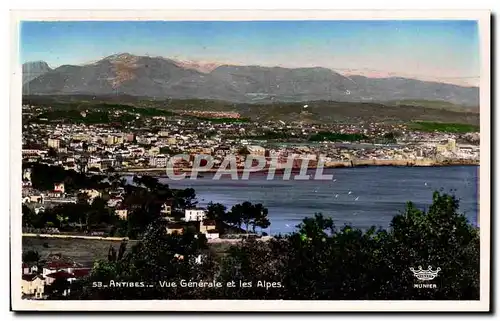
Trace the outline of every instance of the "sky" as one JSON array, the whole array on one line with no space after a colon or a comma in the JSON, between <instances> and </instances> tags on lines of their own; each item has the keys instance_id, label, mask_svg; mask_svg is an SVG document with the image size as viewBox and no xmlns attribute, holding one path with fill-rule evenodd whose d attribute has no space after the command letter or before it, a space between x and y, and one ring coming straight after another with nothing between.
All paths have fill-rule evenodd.
<instances>
[{"instance_id":1,"label":"sky","mask_svg":"<svg viewBox=\"0 0 500 321\"><path fill-rule=\"evenodd\" d=\"M341 73L379 77L396 76L461 84L478 85L480 68L478 27L476 21L448 20L432 20L412 21L408 20L364 21L141 21L74 21L48 22L26 21L20 24L20 62L44 60L53 68L66 64L81 64L93 62L110 55L125 52L137 55L162 56L175 59L250 65L293 67L310 67L317 66L331 68Z\"/></svg>"}]
</instances>

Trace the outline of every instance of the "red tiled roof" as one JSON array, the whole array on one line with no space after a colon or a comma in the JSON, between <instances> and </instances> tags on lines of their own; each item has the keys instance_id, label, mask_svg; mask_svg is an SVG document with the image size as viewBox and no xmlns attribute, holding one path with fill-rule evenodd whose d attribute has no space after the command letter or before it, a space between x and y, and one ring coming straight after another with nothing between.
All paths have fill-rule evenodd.
<instances>
[{"instance_id":1,"label":"red tiled roof","mask_svg":"<svg viewBox=\"0 0 500 321\"><path fill-rule=\"evenodd\" d=\"M73 271L73 275L77 278L86 276L90 273L91 269L89 268L80 268L82 269L77 269Z\"/></svg>"},{"instance_id":2,"label":"red tiled roof","mask_svg":"<svg viewBox=\"0 0 500 321\"><path fill-rule=\"evenodd\" d=\"M36 278L38 277L42 279L44 278L40 276L39 276L36 274L24 274L26 275L22 275L22 279L26 281L32 281Z\"/></svg>"},{"instance_id":3,"label":"red tiled roof","mask_svg":"<svg viewBox=\"0 0 500 321\"><path fill-rule=\"evenodd\" d=\"M74 275L65 271L59 271L47 275L47 277L53 278L56 279L63 279L74 278Z\"/></svg>"},{"instance_id":4,"label":"red tiled roof","mask_svg":"<svg viewBox=\"0 0 500 321\"><path fill-rule=\"evenodd\" d=\"M203 223L206 227L207 225L211 225L215 226L216 224L215 220L203 220Z\"/></svg>"}]
</instances>

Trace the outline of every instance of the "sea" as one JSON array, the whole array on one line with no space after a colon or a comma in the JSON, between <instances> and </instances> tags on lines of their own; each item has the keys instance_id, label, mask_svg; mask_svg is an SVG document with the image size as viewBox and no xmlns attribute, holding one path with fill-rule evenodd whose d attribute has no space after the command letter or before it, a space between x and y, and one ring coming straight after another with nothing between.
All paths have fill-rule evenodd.
<instances>
[{"instance_id":1,"label":"sea","mask_svg":"<svg viewBox=\"0 0 500 321\"><path fill-rule=\"evenodd\" d=\"M166 178L159 179L163 183L167 183L172 188L195 188L199 206L204 207L210 202L221 203L229 208L234 205L246 201L263 204L268 209L271 226L263 231L271 235L292 233L305 217L320 213L333 219L337 227L348 225L365 230L372 226L383 228L388 228L393 217L404 210L407 202L412 201L419 209L426 210L432 202L433 192L437 190L455 195L460 201L460 210L472 224L477 225L479 201L479 190L478 185L479 166L419 167L374 167L336 168L324 169L322 173L333 175L332 180L293 180L293 174L289 180L284 180L277 173L273 180L267 180L267 174L259 173L251 173L248 180L232 180L229 175L224 175L218 180L213 180L213 174L204 174L196 179L170 180ZM315 174L311 169L310 174Z\"/></svg>"}]
</instances>

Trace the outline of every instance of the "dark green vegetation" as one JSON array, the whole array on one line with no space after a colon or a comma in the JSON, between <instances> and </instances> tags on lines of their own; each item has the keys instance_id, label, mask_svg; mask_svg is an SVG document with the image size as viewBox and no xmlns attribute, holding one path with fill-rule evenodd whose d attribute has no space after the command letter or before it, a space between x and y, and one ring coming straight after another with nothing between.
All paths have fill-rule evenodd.
<instances>
[{"instance_id":1,"label":"dark green vegetation","mask_svg":"<svg viewBox=\"0 0 500 321\"><path fill-rule=\"evenodd\" d=\"M53 190L56 183L64 183L66 192L73 193L83 188L98 189L109 187L109 184L101 181L107 176L101 175L94 175L90 176L83 173L72 170L66 170L62 167L58 166L50 166L38 163L33 164L23 163L23 170L31 167L31 179L33 188L42 191ZM119 186L117 181L114 185Z\"/></svg>"},{"instance_id":2,"label":"dark green vegetation","mask_svg":"<svg viewBox=\"0 0 500 321\"><path fill-rule=\"evenodd\" d=\"M54 110L41 113L37 116L37 120L41 122L45 121L50 122L63 122L74 123L97 124L106 124L111 121L109 116L107 112L101 112L97 111L89 112L88 115L83 116L78 110Z\"/></svg>"},{"instance_id":3,"label":"dark green vegetation","mask_svg":"<svg viewBox=\"0 0 500 321\"><path fill-rule=\"evenodd\" d=\"M168 112L175 113L182 110L216 111L237 112L245 119L256 121L275 121L282 120L286 122L323 123L355 123L363 121L378 122L392 122L407 123L415 120L448 122L479 125L479 115L477 111L462 110L458 111L444 110L419 106L398 106L379 103L339 102L331 101L313 101L294 103L279 102L273 103L233 103L216 100L190 99L184 100L180 99L154 100L144 97L122 96L25 96L22 101L31 105L55 106L59 108L76 109L87 109L96 106L113 105L124 106L131 109L134 113L142 113L138 110L145 108L151 108L160 110L159 112ZM308 108L303 107L307 102Z\"/></svg>"},{"instance_id":4,"label":"dark green vegetation","mask_svg":"<svg viewBox=\"0 0 500 321\"><path fill-rule=\"evenodd\" d=\"M421 107L439 109L443 110L456 111L468 112L475 111L479 111L479 106L469 106L456 104L449 102L445 101L429 100L398 100L396 101L391 101L387 102L388 105L401 106L399 107L417 106Z\"/></svg>"},{"instance_id":5,"label":"dark green vegetation","mask_svg":"<svg viewBox=\"0 0 500 321\"><path fill-rule=\"evenodd\" d=\"M207 218L211 219L231 227L235 230L241 230L242 226L245 225L245 231L250 231L249 227L251 227L252 232L256 233L256 227L263 229L270 227L270 222L267 216L269 211L261 204L253 204L247 201L240 204L234 205L229 212L226 211L226 207L219 203L210 203L207 208Z\"/></svg>"},{"instance_id":6,"label":"dark green vegetation","mask_svg":"<svg viewBox=\"0 0 500 321\"><path fill-rule=\"evenodd\" d=\"M25 263L29 265L34 264L38 264L38 263L40 260L40 254L35 250L23 250L22 258L22 262Z\"/></svg>"},{"instance_id":7,"label":"dark green vegetation","mask_svg":"<svg viewBox=\"0 0 500 321\"><path fill-rule=\"evenodd\" d=\"M175 155L178 151L172 149L166 146L160 148L160 154L173 155Z\"/></svg>"},{"instance_id":8,"label":"dark green vegetation","mask_svg":"<svg viewBox=\"0 0 500 321\"><path fill-rule=\"evenodd\" d=\"M240 139L261 140L280 140L287 141L291 139L297 139L298 137L293 135L290 133L283 131L265 131L265 132L252 135L246 134L239 135L226 137L226 138L231 139L239 138Z\"/></svg>"},{"instance_id":9,"label":"dark green vegetation","mask_svg":"<svg viewBox=\"0 0 500 321\"><path fill-rule=\"evenodd\" d=\"M45 97L41 100L30 98L24 98L22 103L44 107L50 107L50 110L43 111L35 117L28 120L31 122L59 122L89 124L105 124L116 123L124 125L132 122L136 120L137 116L155 117L162 116L162 117L176 115L169 111L162 109L150 107L144 107L140 108L125 104L118 104L102 102L102 103L93 101L63 102L54 101Z\"/></svg>"},{"instance_id":10,"label":"dark green vegetation","mask_svg":"<svg viewBox=\"0 0 500 321\"><path fill-rule=\"evenodd\" d=\"M314 135L309 138L310 141L342 141L357 142L362 141L367 139L368 137L362 134L347 134L337 133L325 132L321 132Z\"/></svg>"},{"instance_id":11,"label":"dark green vegetation","mask_svg":"<svg viewBox=\"0 0 500 321\"><path fill-rule=\"evenodd\" d=\"M305 218L296 232L264 242L248 240L229 248L225 256L218 260L207 250L208 246L204 238L196 237L191 232L180 235L167 235L165 231L152 225L138 244L113 250L107 259L97 261L89 277L73 285L69 299L114 300L191 299L265 299L312 300L479 300L479 230L467 222L466 218L458 212L459 202L452 196L436 192L433 197L433 203L425 213L409 202L404 212L394 217L389 230L375 230L362 231L350 226L336 228L331 219L318 214L314 217ZM430 264L435 271L439 266L440 272L434 280L425 282L417 280L410 269L422 266L425 270ZM108 284L111 279L117 282L144 282L144 287L96 288L92 284ZM204 281L209 282L215 279L221 287L181 287L181 280ZM413 286L420 283L436 284L436 288L421 289ZM200 265L195 259L201 254L203 259ZM260 282L269 282L269 287L262 286ZM236 287L226 286L234 280ZM160 284L165 281L171 284L167 287ZM246 287L240 286L240 282L246 282Z\"/></svg>"},{"instance_id":12,"label":"dark green vegetation","mask_svg":"<svg viewBox=\"0 0 500 321\"><path fill-rule=\"evenodd\" d=\"M219 123L217 124L228 123L245 123L250 122L250 119L246 118L217 118L199 117L195 117L198 119L204 121L209 121L213 123Z\"/></svg>"},{"instance_id":13,"label":"dark green vegetation","mask_svg":"<svg viewBox=\"0 0 500 321\"><path fill-rule=\"evenodd\" d=\"M428 132L441 132L458 133L479 132L479 126L476 126L467 124L451 123L429 122L412 122L409 126L411 129L416 130Z\"/></svg>"}]
</instances>

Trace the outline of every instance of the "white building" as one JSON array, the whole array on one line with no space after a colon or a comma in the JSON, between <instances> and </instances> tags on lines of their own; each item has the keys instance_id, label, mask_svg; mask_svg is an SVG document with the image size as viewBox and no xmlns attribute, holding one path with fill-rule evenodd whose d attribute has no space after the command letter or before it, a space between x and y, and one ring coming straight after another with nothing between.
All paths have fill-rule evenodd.
<instances>
[{"instance_id":1,"label":"white building","mask_svg":"<svg viewBox=\"0 0 500 321\"><path fill-rule=\"evenodd\" d=\"M49 138L47 142L48 147L52 147L52 148L56 149L60 147L60 143L59 139L57 139Z\"/></svg>"},{"instance_id":2,"label":"white building","mask_svg":"<svg viewBox=\"0 0 500 321\"><path fill-rule=\"evenodd\" d=\"M166 202L162 205L161 210L160 212L165 216L170 216L172 213L172 202L168 201L170 202Z\"/></svg>"},{"instance_id":3,"label":"white building","mask_svg":"<svg viewBox=\"0 0 500 321\"><path fill-rule=\"evenodd\" d=\"M206 218L206 214L204 209L200 209L197 208L193 209L186 209L185 212L185 221L201 221L205 219Z\"/></svg>"},{"instance_id":4,"label":"white building","mask_svg":"<svg viewBox=\"0 0 500 321\"><path fill-rule=\"evenodd\" d=\"M168 158L164 155L158 155L156 156L150 157L149 161L149 165L153 167L165 167L167 166Z\"/></svg>"},{"instance_id":5,"label":"white building","mask_svg":"<svg viewBox=\"0 0 500 321\"><path fill-rule=\"evenodd\" d=\"M27 180L30 181L31 181L31 176L32 170L31 168L27 168L23 170L23 174L22 178Z\"/></svg>"},{"instance_id":6,"label":"white building","mask_svg":"<svg viewBox=\"0 0 500 321\"><path fill-rule=\"evenodd\" d=\"M259 156L265 156L265 148L260 146L253 145L251 146L247 146L248 152L249 150L250 155Z\"/></svg>"},{"instance_id":7,"label":"white building","mask_svg":"<svg viewBox=\"0 0 500 321\"><path fill-rule=\"evenodd\" d=\"M210 239L218 239L220 237L219 232L218 232L215 230L210 230L205 233L207 240Z\"/></svg>"},{"instance_id":8,"label":"white building","mask_svg":"<svg viewBox=\"0 0 500 321\"><path fill-rule=\"evenodd\" d=\"M37 215L45 211L45 207L41 206L37 207L34 207L34 211L36 215L37 213Z\"/></svg>"}]
</instances>

